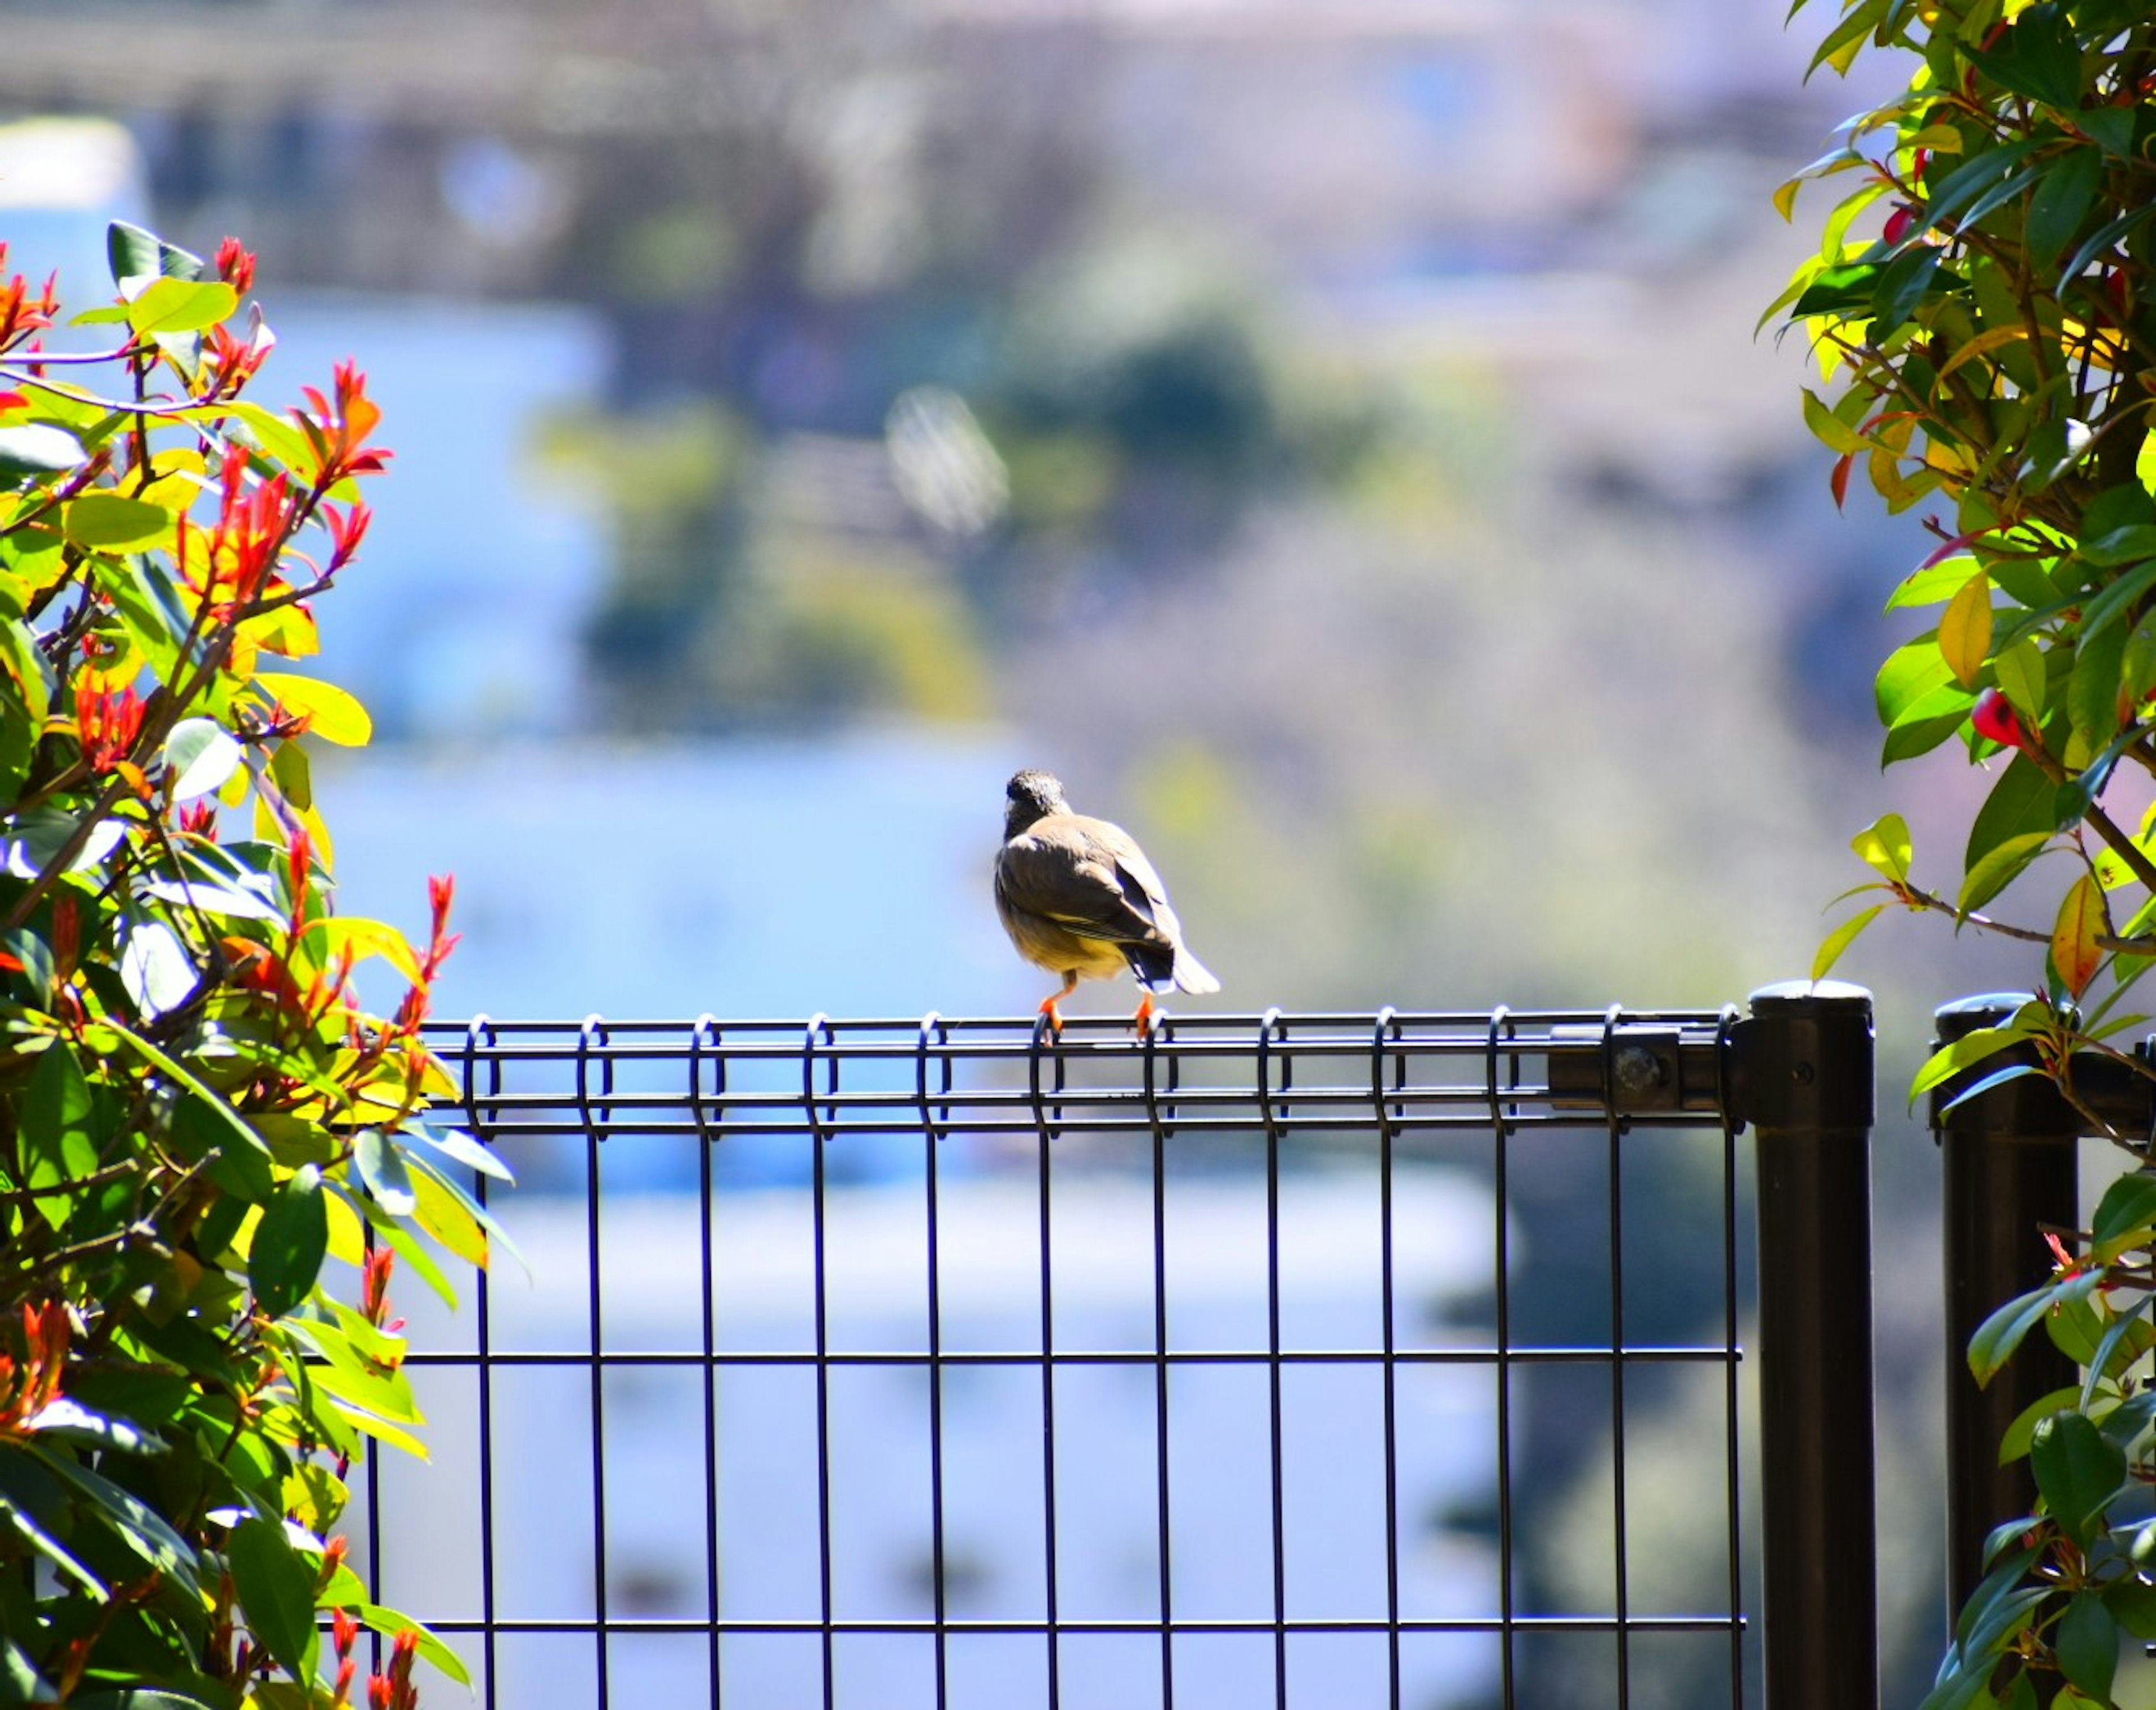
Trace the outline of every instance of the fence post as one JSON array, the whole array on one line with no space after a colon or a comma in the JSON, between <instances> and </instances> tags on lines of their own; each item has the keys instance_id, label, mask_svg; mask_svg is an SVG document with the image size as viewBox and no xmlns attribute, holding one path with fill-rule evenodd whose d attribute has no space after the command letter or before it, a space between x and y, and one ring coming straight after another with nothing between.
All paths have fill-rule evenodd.
<instances>
[{"instance_id":1,"label":"fence post","mask_svg":"<svg viewBox=\"0 0 2156 1710\"><path fill-rule=\"evenodd\" d=\"M1733 1110L1755 1128L1758 1233L1758 1334L1764 1599L1764 1677L1768 1710L1876 1710L1878 1697L1870 1150L1873 1104L1873 1028L1870 994L1840 983L1790 982L1753 993L1748 1019L1732 1030Z\"/></svg>"},{"instance_id":2,"label":"fence post","mask_svg":"<svg viewBox=\"0 0 2156 1710\"><path fill-rule=\"evenodd\" d=\"M1999 1446L2010 1422L2041 1396L2079 1381L2078 1368L2041 1335L2030 1336L1988 1386L1979 1389L1965 1363L1970 1335L1998 1306L2049 1279L2053 1266L2038 1231L2041 1223L2070 1229L2079 1224L2076 1146L2083 1121L2046 1078L2025 1075L1945 1109L1962 1086L2016 1059L1998 1056L1933 1093L1931 1123L1943 1154L1943 1240L1948 1343L1948 1584L1949 1620L1982 1579L1981 1547L1994 1525L2030 1512L2037 1493L2027 1460L1999 1466ZM1936 1011L1937 1045L2004 1022L2028 1001L2027 995L1975 995Z\"/></svg>"}]
</instances>

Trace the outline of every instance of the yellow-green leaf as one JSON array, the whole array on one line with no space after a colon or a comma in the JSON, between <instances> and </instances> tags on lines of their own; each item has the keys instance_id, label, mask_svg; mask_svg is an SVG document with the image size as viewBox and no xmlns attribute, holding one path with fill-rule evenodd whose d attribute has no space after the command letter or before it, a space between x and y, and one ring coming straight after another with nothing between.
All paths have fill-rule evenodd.
<instances>
[{"instance_id":1,"label":"yellow-green leaf","mask_svg":"<svg viewBox=\"0 0 2156 1710\"><path fill-rule=\"evenodd\" d=\"M1948 604L1939 627L1937 642L1941 654L1957 680L1965 688L1975 686L1990 650L1994 623L1990 580L1981 570L1973 576Z\"/></svg>"},{"instance_id":2,"label":"yellow-green leaf","mask_svg":"<svg viewBox=\"0 0 2156 1710\"><path fill-rule=\"evenodd\" d=\"M70 542L92 550L121 551L139 548L156 542L172 530L173 516L153 504L110 492L85 493L66 506L64 514L64 531Z\"/></svg>"},{"instance_id":3,"label":"yellow-green leaf","mask_svg":"<svg viewBox=\"0 0 2156 1710\"><path fill-rule=\"evenodd\" d=\"M347 953L354 962L377 954L386 959L407 979L416 984L422 981L422 972L417 956L401 932L387 923L364 918L326 915L309 923L306 932L320 934L322 942L321 959L326 965Z\"/></svg>"},{"instance_id":4,"label":"yellow-green leaf","mask_svg":"<svg viewBox=\"0 0 2156 1710\"><path fill-rule=\"evenodd\" d=\"M1821 944L1812 964L1810 978L1815 982L1824 978L1853 941L1888 905L1881 903L1862 911L1840 924Z\"/></svg>"},{"instance_id":5,"label":"yellow-green leaf","mask_svg":"<svg viewBox=\"0 0 2156 1710\"><path fill-rule=\"evenodd\" d=\"M1899 814L1889 813L1856 834L1851 845L1855 853L1883 877L1896 884L1907 883L1912 858L1912 843L1906 821Z\"/></svg>"},{"instance_id":6,"label":"yellow-green leaf","mask_svg":"<svg viewBox=\"0 0 2156 1710\"><path fill-rule=\"evenodd\" d=\"M1870 450L1871 444L1834 413L1834 410L1810 388L1802 388L1802 408L1806 425L1827 448L1839 454L1851 454Z\"/></svg>"},{"instance_id":7,"label":"yellow-green leaf","mask_svg":"<svg viewBox=\"0 0 2156 1710\"><path fill-rule=\"evenodd\" d=\"M372 721L362 704L346 690L323 680L284 673L260 672L252 679L254 687L279 704L289 713L308 719L308 732L341 746L365 746L372 737Z\"/></svg>"},{"instance_id":8,"label":"yellow-green leaf","mask_svg":"<svg viewBox=\"0 0 2156 1710\"><path fill-rule=\"evenodd\" d=\"M2097 940L2107 932L2102 889L2093 876L2085 873L2076 881L2062 903L2051 940L2052 961L2061 983L2071 996L2078 999L2090 984L2103 958Z\"/></svg>"},{"instance_id":9,"label":"yellow-green leaf","mask_svg":"<svg viewBox=\"0 0 2156 1710\"><path fill-rule=\"evenodd\" d=\"M238 298L233 286L222 281L195 282L167 276L154 280L128 304L126 319L136 332L143 335L195 332L223 322L237 310Z\"/></svg>"}]
</instances>

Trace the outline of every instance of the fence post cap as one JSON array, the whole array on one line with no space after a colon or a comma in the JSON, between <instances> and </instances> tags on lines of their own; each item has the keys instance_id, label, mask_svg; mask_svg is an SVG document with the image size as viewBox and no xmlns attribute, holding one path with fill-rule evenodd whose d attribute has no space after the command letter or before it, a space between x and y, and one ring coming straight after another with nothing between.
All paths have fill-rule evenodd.
<instances>
[{"instance_id":1,"label":"fence post cap","mask_svg":"<svg viewBox=\"0 0 2156 1710\"><path fill-rule=\"evenodd\" d=\"M1779 982L1758 989L1748 994L1748 1004L1755 1010L1763 1005L1806 1004L1860 1004L1868 1007L1872 1003L1872 994L1867 988L1837 980L1799 980Z\"/></svg>"},{"instance_id":2,"label":"fence post cap","mask_svg":"<svg viewBox=\"0 0 2156 1710\"><path fill-rule=\"evenodd\" d=\"M1934 1012L1936 1030L1940 1043L1949 1042L1984 1027L1999 1024L2031 1000L2031 993L1997 992L1970 995L1938 1006Z\"/></svg>"}]
</instances>

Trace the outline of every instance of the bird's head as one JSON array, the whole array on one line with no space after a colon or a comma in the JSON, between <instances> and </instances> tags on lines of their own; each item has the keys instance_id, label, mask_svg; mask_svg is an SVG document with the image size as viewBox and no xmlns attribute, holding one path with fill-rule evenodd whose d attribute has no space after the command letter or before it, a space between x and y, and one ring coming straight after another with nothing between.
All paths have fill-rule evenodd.
<instances>
[{"instance_id":1,"label":"bird's head","mask_svg":"<svg viewBox=\"0 0 2156 1710\"><path fill-rule=\"evenodd\" d=\"M1015 773L1007 786L1007 804L1004 827L1005 840L1016 836L1043 817L1067 810L1061 784L1055 776L1044 771L1028 769Z\"/></svg>"}]
</instances>

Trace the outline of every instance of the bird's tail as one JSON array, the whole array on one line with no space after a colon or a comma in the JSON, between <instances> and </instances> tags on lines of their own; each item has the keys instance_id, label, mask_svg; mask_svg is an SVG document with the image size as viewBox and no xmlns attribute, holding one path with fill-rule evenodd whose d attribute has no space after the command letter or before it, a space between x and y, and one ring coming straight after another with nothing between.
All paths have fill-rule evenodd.
<instances>
[{"instance_id":1,"label":"bird's tail","mask_svg":"<svg viewBox=\"0 0 2156 1710\"><path fill-rule=\"evenodd\" d=\"M1220 988L1219 979L1187 949L1178 947L1173 960L1172 978L1173 984L1186 993L1199 994L1217 992Z\"/></svg>"}]
</instances>

